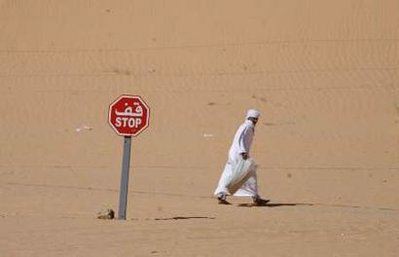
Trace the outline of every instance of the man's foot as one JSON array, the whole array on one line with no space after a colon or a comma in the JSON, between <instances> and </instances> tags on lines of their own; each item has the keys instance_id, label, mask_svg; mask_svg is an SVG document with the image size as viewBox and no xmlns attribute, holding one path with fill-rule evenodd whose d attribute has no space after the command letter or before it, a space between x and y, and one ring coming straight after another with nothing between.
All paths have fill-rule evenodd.
<instances>
[{"instance_id":1,"label":"man's foot","mask_svg":"<svg viewBox=\"0 0 399 257\"><path fill-rule=\"evenodd\" d=\"M227 197L225 193L220 193L218 194L217 195L218 202L219 204L230 205L230 204L226 199Z\"/></svg>"},{"instance_id":2,"label":"man's foot","mask_svg":"<svg viewBox=\"0 0 399 257\"><path fill-rule=\"evenodd\" d=\"M257 197L253 197L253 202L254 206L266 206L267 204L270 200L266 199L263 199L259 196L255 196Z\"/></svg>"}]
</instances>

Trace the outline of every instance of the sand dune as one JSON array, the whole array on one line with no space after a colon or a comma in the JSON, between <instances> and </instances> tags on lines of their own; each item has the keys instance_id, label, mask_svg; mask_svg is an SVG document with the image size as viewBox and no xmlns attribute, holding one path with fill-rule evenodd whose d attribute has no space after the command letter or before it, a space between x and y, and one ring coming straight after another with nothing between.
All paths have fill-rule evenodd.
<instances>
[{"instance_id":1,"label":"sand dune","mask_svg":"<svg viewBox=\"0 0 399 257\"><path fill-rule=\"evenodd\" d=\"M347 1L102 1L0 0L0 224L0 256L223 256L397 256L399 239L399 151L399 1ZM250 199L233 199L233 206L218 206L211 196L225 161L230 141L246 110L254 106L262 112L252 153L260 166L258 175L262 195L271 199L271 206L262 208L241 207ZM151 126L133 141L131 175L127 221L100 221L94 218L98 210L107 207L117 209L123 139L116 135L107 123L108 105L122 93L140 94L151 107Z\"/></svg>"}]
</instances>

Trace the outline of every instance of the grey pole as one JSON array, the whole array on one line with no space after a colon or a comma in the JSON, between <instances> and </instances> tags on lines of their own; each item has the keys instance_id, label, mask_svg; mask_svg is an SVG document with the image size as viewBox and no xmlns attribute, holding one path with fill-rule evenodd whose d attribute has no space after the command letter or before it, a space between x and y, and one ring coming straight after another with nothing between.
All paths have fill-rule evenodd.
<instances>
[{"instance_id":1,"label":"grey pole","mask_svg":"<svg viewBox=\"0 0 399 257\"><path fill-rule=\"evenodd\" d=\"M120 189L119 205L118 218L120 220L126 220L126 213L127 203L128 191L129 173L131 146L131 136L125 136L124 139L123 157L122 164L121 178Z\"/></svg>"}]
</instances>

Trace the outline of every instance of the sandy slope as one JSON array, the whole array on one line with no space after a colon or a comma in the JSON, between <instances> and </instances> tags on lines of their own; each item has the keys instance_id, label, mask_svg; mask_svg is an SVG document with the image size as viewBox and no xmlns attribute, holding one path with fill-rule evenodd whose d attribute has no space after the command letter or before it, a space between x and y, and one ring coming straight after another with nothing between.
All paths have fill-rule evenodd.
<instances>
[{"instance_id":1,"label":"sandy slope","mask_svg":"<svg viewBox=\"0 0 399 257\"><path fill-rule=\"evenodd\" d=\"M106 1L0 0L0 256L346 256L398 256L399 234L399 83L399 2L391 0L358 1L352 0L328 1ZM258 208L238 207L250 199L233 199L233 206L218 206L211 196L225 161L230 141L248 107L260 108L263 115L256 132L253 156L261 166L258 173L261 193L272 200L269 207ZM96 211L107 206L117 209L122 141L107 124L107 105L122 93L141 94L152 108L151 128L133 141L132 169L127 222L95 220Z\"/></svg>"}]
</instances>

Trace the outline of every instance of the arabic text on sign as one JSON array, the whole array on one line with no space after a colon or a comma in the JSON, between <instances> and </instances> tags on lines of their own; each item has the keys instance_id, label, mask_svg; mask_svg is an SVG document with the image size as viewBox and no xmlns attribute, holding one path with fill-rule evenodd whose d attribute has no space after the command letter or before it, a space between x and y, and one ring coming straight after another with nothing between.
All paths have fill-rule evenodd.
<instances>
[{"instance_id":1,"label":"arabic text on sign","mask_svg":"<svg viewBox=\"0 0 399 257\"><path fill-rule=\"evenodd\" d=\"M127 106L123 112L118 112L120 111L115 110L115 114L119 116L137 117L142 117L143 115L143 110L142 105L141 107L139 103L133 103L133 104L135 107L134 113L133 111L133 107L127 105L129 104L125 103L125 106Z\"/></svg>"}]
</instances>

